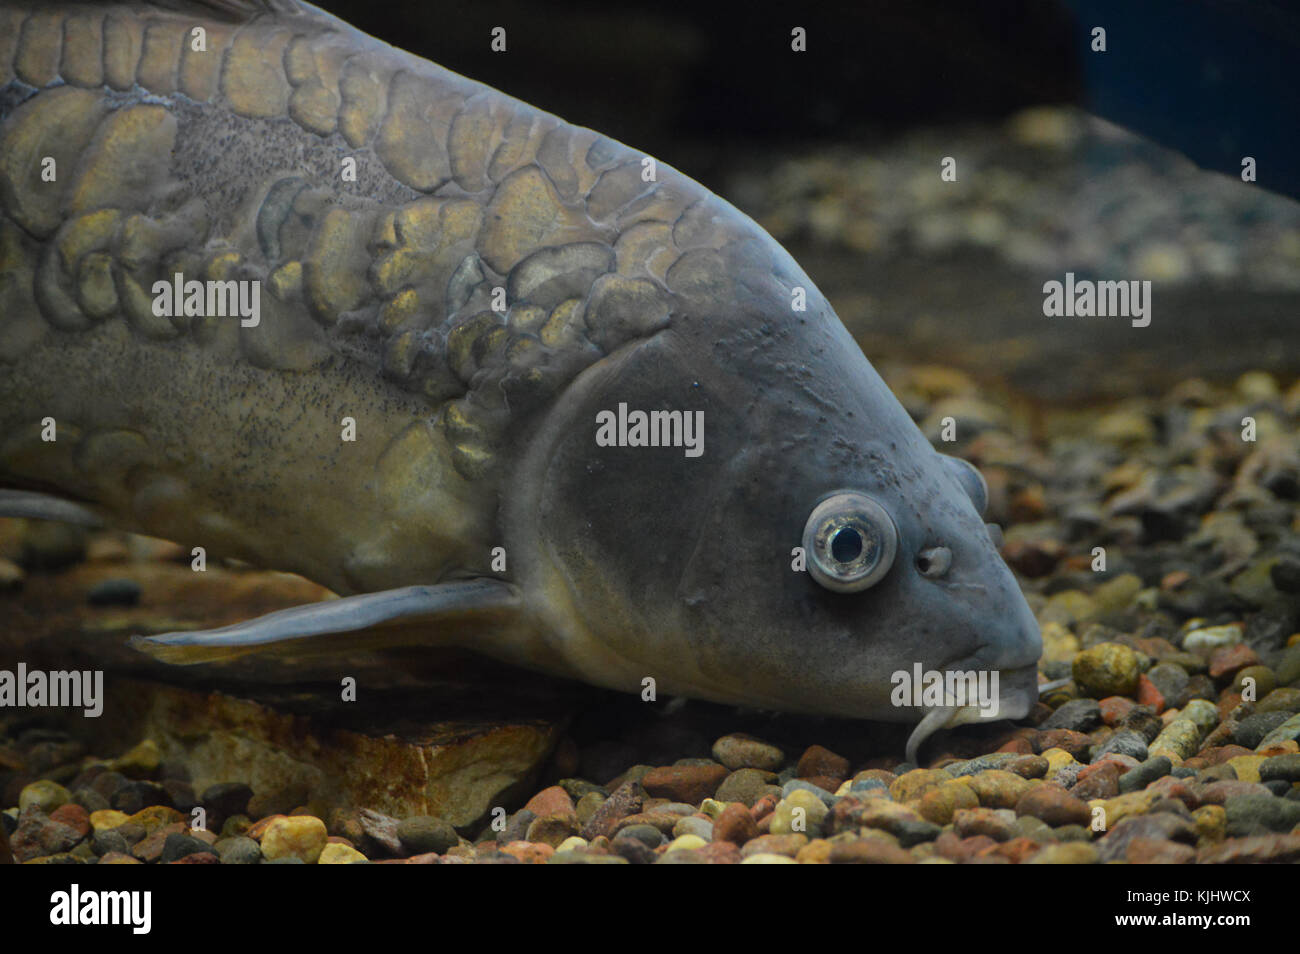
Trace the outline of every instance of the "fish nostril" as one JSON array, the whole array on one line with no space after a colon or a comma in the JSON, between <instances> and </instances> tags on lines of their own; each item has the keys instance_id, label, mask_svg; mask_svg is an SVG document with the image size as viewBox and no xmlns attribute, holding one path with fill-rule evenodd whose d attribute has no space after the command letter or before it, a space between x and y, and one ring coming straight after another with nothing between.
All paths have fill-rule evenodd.
<instances>
[{"instance_id":1,"label":"fish nostril","mask_svg":"<svg viewBox=\"0 0 1300 954\"><path fill-rule=\"evenodd\" d=\"M916 563L919 572L926 577L935 578L943 576L951 566L952 558L952 551L946 547L936 547L923 550L918 555Z\"/></svg>"}]
</instances>

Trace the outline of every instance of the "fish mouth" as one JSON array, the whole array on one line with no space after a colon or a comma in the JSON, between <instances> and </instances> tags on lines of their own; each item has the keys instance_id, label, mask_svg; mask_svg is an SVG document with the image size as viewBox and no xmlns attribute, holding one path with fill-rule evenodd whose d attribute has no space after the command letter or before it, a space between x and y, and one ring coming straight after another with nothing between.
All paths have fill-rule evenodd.
<instances>
[{"instance_id":1,"label":"fish mouth","mask_svg":"<svg viewBox=\"0 0 1300 954\"><path fill-rule=\"evenodd\" d=\"M910 735L906 744L905 758L910 764L919 765L918 758L921 746L930 736L941 730L975 722L1022 718L1027 715L1038 698L1037 677L1037 665L1033 665L999 672L999 693L992 712L987 712L981 705L963 704L946 693L944 704L927 707L925 714Z\"/></svg>"}]
</instances>

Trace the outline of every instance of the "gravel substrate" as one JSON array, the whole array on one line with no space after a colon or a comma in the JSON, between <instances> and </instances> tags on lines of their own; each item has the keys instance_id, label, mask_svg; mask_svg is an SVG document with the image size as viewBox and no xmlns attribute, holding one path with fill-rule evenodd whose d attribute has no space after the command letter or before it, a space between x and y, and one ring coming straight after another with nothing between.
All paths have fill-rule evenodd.
<instances>
[{"instance_id":1,"label":"gravel substrate","mask_svg":"<svg viewBox=\"0 0 1300 954\"><path fill-rule=\"evenodd\" d=\"M821 150L773 165L768 161L728 183L729 194L780 242L811 241L869 255L926 256L964 248L988 250L1013 267L1147 278L1163 287L1216 280L1254 291L1300 289L1300 203L1229 177L1204 172L1179 154L1076 109L1047 107L1019 112L1000 130L981 125L920 130L867 149ZM937 174L940 156L957 161L957 181L945 183Z\"/></svg>"},{"instance_id":2,"label":"gravel substrate","mask_svg":"<svg viewBox=\"0 0 1300 954\"><path fill-rule=\"evenodd\" d=\"M1226 387L1191 379L1165 395L1086 412L1039 410L1021 420L1000 397L950 369L886 366L891 385L934 441L942 417L956 417L962 441L942 448L978 463L990 483L990 518L1005 526L1004 556L1017 572L1044 632L1043 679L1069 682L1046 695L1028 719L942 732L923 749L923 767L901 763L899 740L843 747L843 725L793 746L785 722L768 716L770 732L702 731L686 709L659 708L643 733L577 719L531 790L502 799L501 810L460 831L434 817L395 818L363 808L323 809L304 791L255 791L238 779L195 792L185 765L166 762L154 740L125 740L120 756L102 759L68 734L30 726L0 739L0 815L18 861L40 863L1067 863L1233 863L1300 862L1300 388L1255 372ZM195 805L206 808L206 831L188 828ZM1254 440L1243 439L1243 417L1254 421ZM752 717L716 710L734 721L752 727Z\"/></svg>"}]
</instances>

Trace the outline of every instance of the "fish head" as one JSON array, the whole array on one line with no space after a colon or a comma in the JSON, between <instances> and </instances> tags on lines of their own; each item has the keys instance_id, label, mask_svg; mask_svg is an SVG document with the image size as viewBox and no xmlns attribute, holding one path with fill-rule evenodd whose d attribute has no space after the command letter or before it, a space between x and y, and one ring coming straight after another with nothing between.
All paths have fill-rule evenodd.
<instances>
[{"instance_id":1,"label":"fish head","mask_svg":"<svg viewBox=\"0 0 1300 954\"><path fill-rule=\"evenodd\" d=\"M773 240L740 242L687 288L676 287L671 320L665 327L604 357L573 382L538 429L516 485L509 518L527 554L523 582L569 648L569 664L589 681L640 693L653 684L657 691L769 709L910 723L946 706L899 704L895 674L950 670L998 673L996 718L1021 718L1035 701L1040 631L982 516L984 481L971 465L935 452L809 279ZM697 447L636 434L636 412L678 412L699 429ZM970 707L949 706L941 724L969 721Z\"/></svg>"}]
</instances>

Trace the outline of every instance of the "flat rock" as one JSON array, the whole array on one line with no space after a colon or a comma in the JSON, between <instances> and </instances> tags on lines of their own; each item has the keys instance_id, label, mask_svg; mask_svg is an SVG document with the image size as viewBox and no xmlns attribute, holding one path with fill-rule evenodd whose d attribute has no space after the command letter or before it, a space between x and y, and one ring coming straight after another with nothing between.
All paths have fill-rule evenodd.
<instances>
[{"instance_id":1,"label":"flat rock","mask_svg":"<svg viewBox=\"0 0 1300 954\"><path fill-rule=\"evenodd\" d=\"M367 807L399 817L432 814L458 827L471 824L505 800L503 796L535 775L559 738L558 724L539 722L399 724L394 732L364 731L333 727L325 717L286 713L257 702L150 682L115 679L115 691L106 695L104 714L91 728L106 739L149 738L156 742L164 760L187 765L195 791L206 792L221 783L242 783L256 793L293 792L296 804L276 806L287 811L309 801L322 812Z\"/></svg>"}]
</instances>

